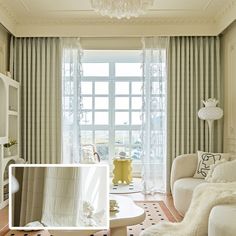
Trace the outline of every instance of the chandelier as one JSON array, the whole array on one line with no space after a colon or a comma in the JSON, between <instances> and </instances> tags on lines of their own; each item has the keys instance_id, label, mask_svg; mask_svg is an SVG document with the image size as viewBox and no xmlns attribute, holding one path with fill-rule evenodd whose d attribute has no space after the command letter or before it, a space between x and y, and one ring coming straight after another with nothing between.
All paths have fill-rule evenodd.
<instances>
[{"instance_id":1,"label":"chandelier","mask_svg":"<svg viewBox=\"0 0 236 236\"><path fill-rule=\"evenodd\" d=\"M91 0L91 4L93 9L97 12L104 16L108 16L112 18L114 17L119 19L124 18L137 17L145 13L148 8L153 5L154 0Z\"/></svg>"}]
</instances>

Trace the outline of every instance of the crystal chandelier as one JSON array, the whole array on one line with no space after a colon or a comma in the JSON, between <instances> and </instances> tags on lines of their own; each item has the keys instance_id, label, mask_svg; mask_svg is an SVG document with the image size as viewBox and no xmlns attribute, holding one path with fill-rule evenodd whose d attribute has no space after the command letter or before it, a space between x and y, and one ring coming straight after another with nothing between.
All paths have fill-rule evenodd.
<instances>
[{"instance_id":1,"label":"crystal chandelier","mask_svg":"<svg viewBox=\"0 0 236 236\"><path fill-rule=\"evenodd\" d=\"M153 5L154 0L91 0L91 4L93 9L97 12L104 16L114 17L119 19L124 18L137 17L145 13L148 8Z\"/></svg>"}]
</instances>

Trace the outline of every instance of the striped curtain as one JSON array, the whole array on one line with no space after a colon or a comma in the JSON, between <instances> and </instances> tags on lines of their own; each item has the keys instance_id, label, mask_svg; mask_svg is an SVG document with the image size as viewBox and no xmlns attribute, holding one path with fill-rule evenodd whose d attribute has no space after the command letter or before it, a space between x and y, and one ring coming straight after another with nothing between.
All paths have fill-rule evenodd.
<instances>
[{"instance_id":1,"label":"striped curtain","mask_svg":"<svg viewBox=\"0 0 236 236\"><path fill-rule=\"evenodd\" d=\"M21 88L21 156L29 163L60 163L61 159L61 76L60 49L59 38L16 38L12 37L10 47L10 69L14 79L20 82Z\"/></svg>"},{"instance_id":2,"label":"striped curtain","mask_svg":"<svg viewBox=\"0 0 236 236\"><path fill-rule=\"evenodd\" d=\"M41 221L44 195L43 193L44 189L45 175L45 168L35 167L28 167L30 168L25 167L23 168L19 167L21 169L16 168L17 169L23 171L23 176L22 183L20 183L22 187L21 203L17 202L18 203L12 205L14 206L17 204L19 208L20 208L18 213L14 211L15 214L20 214L19 222L14 222L13 226L18 227L23 227L28 223L34 221Z\"/></svg>"},{"instance_id":3,"label":"striped curtain","mask_svg":"<svg viewBox=\"0 0 236 236\"><path fill-rule=\"evenodd\" d=\"M200 108L203 107L202 100L205 100L209 98L216 98L219 102L219 106L223 107L222 94L222 86L220 70L220 37L170 37L169 53L168 98L168 153L169 167L175 157L181 154L188 153L194 153L198 150L209 151L209 139L208 126L206 122L198 118L197 113ZM222 140L223 135L222 128L222 120L214 121L214 141L214 152L222 152Z\"/></svg>"}]
</instances>

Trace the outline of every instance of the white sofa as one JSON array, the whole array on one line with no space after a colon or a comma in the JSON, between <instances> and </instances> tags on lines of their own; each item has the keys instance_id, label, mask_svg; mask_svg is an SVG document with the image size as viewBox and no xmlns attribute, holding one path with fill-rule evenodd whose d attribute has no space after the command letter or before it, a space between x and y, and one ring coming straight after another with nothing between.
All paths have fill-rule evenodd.
<instances>
[{"instance_id":1,"label":"white sofa","mask_svg":"<svg viewBox=\"0 0 236 236\"><path fill-rule=\"evenodd\" d=\"M191 200L193 192L196 186L200 184L207 184L205 179L201 179L193 178L195 172L197 167L198 159L196 154L184 154L176 158L173 163L171 173L171 188L175 207L180 214L184 216L190 205ZM236 226L235 222L236 216L236 205L219 205L212 208L209 218L208 227L208 236L220 236L224 235L231 236L236 236Z\"/></svg>"}]
</instances>

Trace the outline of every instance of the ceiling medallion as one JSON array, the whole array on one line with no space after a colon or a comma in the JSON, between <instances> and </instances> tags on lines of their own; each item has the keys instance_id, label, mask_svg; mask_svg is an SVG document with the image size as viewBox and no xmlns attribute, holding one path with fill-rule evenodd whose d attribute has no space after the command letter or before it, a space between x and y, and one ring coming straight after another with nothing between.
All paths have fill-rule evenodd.
<instances>
[{"instance_id":1,"label":"ceiling medallion","mask_svg":"<svg viewBox=\"0 0 236 236\"><path fill-rule=\"evenodd\" d=\"M128 19L132 17L137 17L146 13L147 9L153 5L154 0L91 0L91 5L94 10L104 16L108 16L112 18L117 18L119 19L126 18Z\"/></svg>"}]
</instances>

